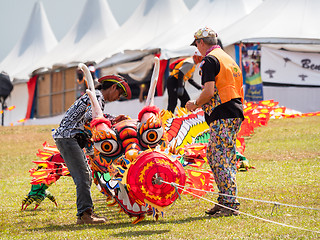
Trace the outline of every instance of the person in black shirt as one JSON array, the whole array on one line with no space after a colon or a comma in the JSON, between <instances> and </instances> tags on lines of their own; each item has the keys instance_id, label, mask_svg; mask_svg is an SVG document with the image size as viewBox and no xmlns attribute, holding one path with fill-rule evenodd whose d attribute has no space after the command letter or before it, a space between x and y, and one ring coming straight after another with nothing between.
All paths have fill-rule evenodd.
<instances>
[{"instance_id":1,"label":"person in black shirt","mask_svg":"<svg viewBox=\"0 0 320 240\"><path fill-rule=\"evenodd\" d=\"M201 78L203 89L199 97L195 100L187 101L186 108L192 112L201 106L205 113L205 119L209 126L210 137L207 149L207 158L215 179L219 192L218 203L212 208L205 212L211 216L216 217L238 215L239 203L236 198L237 193L236 176L236 138L242 122L244 118L242 105L243 97L242 75L239 67L230 56L225 53L218 44L217 34L212 29L205 27L197 31L194 35L194 40L192 44L197 48L204 58L200 65Z\"/></svg>"},{"instance_id":2,"label":"person in black shirt","mask_svg":"<svg viewBox=\"0 0 320 240\"><path fill-rule=\"evenodd\" d=\"M178 98L181 102L180 106L185 108L185 104L190 100L190 97L186 90L184 86L186 81L187 81L193 86L201 91L202 87L192 79L195 69L196 65L200 63L202 59L201 55L197 50L192 57L185 58L176 65L170 74L169 78L167 80L168 102L167 110L174 113L177 104Z\"/></svg>"}]
</instances>

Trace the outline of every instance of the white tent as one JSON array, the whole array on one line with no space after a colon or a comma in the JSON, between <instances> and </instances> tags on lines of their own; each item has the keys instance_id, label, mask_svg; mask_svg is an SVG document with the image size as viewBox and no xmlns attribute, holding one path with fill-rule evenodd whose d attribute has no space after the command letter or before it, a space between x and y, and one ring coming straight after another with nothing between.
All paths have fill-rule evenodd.
<instances>
[{"instance_id":1,"label":"white tent","mask_svg":"<svg viewBox=\"0 0 320 240\"><path fill-rule=\"evenodd\" d=\"M52 49L49 53L34 64L31 71L28 71L29 74L34 70L33 74L39 73L49 68L62 66L64 67L73 66L78 62L83 62L100 61L110 54L118 52L117 47L121 47L143 41L148 41L167 29L167 27L177 22L184 14L188 12L188 9L182 0L173 1L167 0L143 0L135 12L119 31L115 32L118 25L114 24L112 18L112 14L104 0L88 0L77 22L56 47ZM26 105L23 110L19 110L20 115L18 119L24 118L26 111ZM15 124L18 118L14 117L9 120ZM89 48L94 48L93 54L88 54ZM28 97L24 96L25 104ZM103 39L103 43L99 44L97 43ZM130 39L128 42L128 35ZM111 40L105 41L110 38ZM95 46L99 46L97 49Z\"/></svg>"},{"instance_id":2,"label":"white tent","mask_svg":"<svg viewBox=\"0 0 320 240\"><path fill-rule=\"evenodd\" d=\"M261 0L200 0L190 11L180 18L180 20L165 26L166 30L146 41L150 36L148 38L140 37L145 35L137 33L137 37L133 38L132 43L122 45L120 49L124 52L115 54L110 58L106 59L99 64L98 67L111 66L105 71L102 70L103 73L118 72L125 73L129 70L138 68L137 74L141 74L141 69L139 64L134 62L124 63L127 60L131 60L139 57L143 57L146 53L142 49L161 49L161 58L167 58L190 55L194 52L194 48L189 46L192 41L194 32L201 27L208 26L217 29L221 29L240 19L249 13L263 1ZM127 106L133 102L132 107L127 108L130 114L133 116L137 115L140 108L135 108L134 106L144 105L136 99L129 102L120 103L116 106L122 105ZM167 92L165 91L164 96L154 98L158 107L167 109ZM199 92L187 83L186 88L191 97L197 96ZM111 103L107 110L114 114L121 114L122 107L113 107ZM140 62L145 66L150 66L143 61L148 57L144 57ZM195 75L194 79L200 83L200 77ZM163 18L169 19L163 14ZM117 61L119 64L113 67ZM113 37L113 42L117 39ZM132 49L130 51L124 49ZM123 37L120 37L120 42ZM131 72L129 74L136 74ZM121 27L119 31L123 29Z\"/></svg>"},{"instance_id":3,"label":"white tent","mask_svg":"<svg viewBox=\"0 0 320 240\"><path fill-rule=\"evenodd\" d=\"M110 37L93 47L83 54L79 54L76 59L83 62L92 61L100 62L104 59L110 57L114 54L121 52L128 49L133 50L140 50L140 46L141 46L168 30L173 25L176 23L189 11L183 0L143 0L129 19Z\"/></svg>"},{"instance_id":4,"label":"white tent","mask_svg":"<svg viewBox=\"0 0 320 240\"><path fill-rule=\"evenodd\" d=\"M7 100L7 105L17 107L11 111L5 111L4 116L4 125L17 124L18 120L25 118L26 114L28 95L27 81L29 80L28 74L32 65L40 58L56 46L57 42L47 18L43 6L41 2L36 2L35 4L26 29L23 35L9 54L0 64L0 71L6 71L10 76L13 82L14 86L13 90Z\"/></svg>"},{"instance_id":5,"label":"white tent","mask_svg":"<svg viewBox=\"0 0 320 240\"><path fill-rule=\"evenodd\" d=\"M55 48L42 58L34 65L32 70L43 68L51 68L54 66L66 66L73 62L80 62L75 56L80 56L87 51L91 47L97 44L103 40L111 36L119 27L119 26L112 13L109 6L105 0L87 0L81 14L75 23L64 37Z\"/></svg>"},{"instance_id":6,"label":"white tent","mask_svg":"<svg viewBox=\"0 0 320 240\"><path fill-rule=\"evenodd\" d=\"M50 33L52 32L44 13L43 8L41 3L37 3L35 9L32 13L28 28L15 52L21 51L20 45L24 47L26 55L12 60L11 66L15 66L20 64L26 67L22 70L20 69L15 71L15 78L21 79L25 82L29 79L29 75L35 70L38 72L51 68L55 65L59 65L70 62L63 60L66 58L71 58L75 55L85 51L89 46L93 45L106 38L116 30L119 26L112 14L106 0L87 0L83 10L78 19L73 26L61 41L57 44L56 39L54 44L49 45ZM5 114L5 125L16 124L19 119L24 119L27 111L28 95L27 84L16 84L13 91L8 99L8 106L15 105L15 109ZM37 53L44 48L42 46L52 46L48 48L40 54ZM33 41L33 38L38 39Z\"/></svg>"},{"instance_id":7,"label":"white tent","mask_svg":"<svg viewBox=\"0 0 320 240\"><path fill-rule=\"evenodd\" d=\"M316 0L266 0L247 16L231 26L224 29L220 32L220 36L224 44L227 45L232 44L239 41L246 42L273 43L285 43L320 44L320 29L318 25L320 18L318 11L320 8L320 1Z\"/></svg>"},{"instance_id":8,"label":"white tent","mask_svg":"<svg viewBox=\"0 0 320 240\"><path fill-rule=\"evenodd\" d=\"M320 72L314 71L312 75L309 69L304 69L299 62L290 61L287 63L288 58L287 54L291 54L290 59L296 59L311 58L310 52L314 52L312 58L320 58L320 54L314 54L320 52L320 29L318 25L320 18L318 11L320 4L319 0L266 0L250 14L231 26L228 27L220 32L220 36L223 42L228 45L241 42L246 43L260 43L266 51L262 51L261 62L261 75L263 83L270 82L270 77L276 77L280 72L284 73L278 83L283 86L263 86L264 99L273 99L277 101L282 105L303 112L320 111L320 104L319 85L315 87L308 87L308 81L313 82L317 82L320 76ZM293 70L296 76L308 75L307 81L296 84L297 81L291 76ZM270 52L269 48L278 49L285 49L288 53L279 51L270 57L264 53ZM270 70L274 71L277 67L276 76L269 75ZM311 76L315 76L319 75L312 80ZM273 65L278 61L279 65Z\"/></svg>"},{"instance_id":9,"label":"white tent","mask_svg":"<svg viewBox=\"0 0 320 240\"><path fill-rule=\"evenodd\" d=\"M49 23L45 12L43 6L41 2L36 2L34 6L27 26L23 35L8 55L3 60L0 65L0 71L4 71L8 73L12 80L16 81L19 79L25 82L28 80L28 72L27 72L34 63L46 54L57 45L57 41ZM21 75L21 73L26 73L26 74Z\"/></svg>"},{"instance_id":10,"label":"white tent","mask_svg":"<svg viewBox=\"0 0 320 240\"><path fill-rule=\"evenodd\" d=\"M199 0L198 2L177 24L170 26L166 32L156 37L146 44L139 47L144 48L161 48L161 57L167 59L182 56L191 55L195 49L189 46L193 39L193 35L199 28L207 26L216 31L219 36L219 31L242 18L251 12L255 8L262 3L262 0Z\"/></svg>"},{"instance_id":11,"label":"white tent","mask_svg":"<svg viewBox=\"0 0 320 240\"><path fill-rule=\"evenodd\" d=\"M167 31L169 27L175 24L189 11L183 0L172 1L168 0L143 0L132 15L118 31L111 37L102 42L84 55L78 57L84 61L94 60L99 63L96 67L100 69L101 75L112 74L127 74L136 81L142 81L146 79L153 66L153 54L157 52L157 49L144 50L140 48L143 45L158 36Z\"/></svg>"}]
</instances>

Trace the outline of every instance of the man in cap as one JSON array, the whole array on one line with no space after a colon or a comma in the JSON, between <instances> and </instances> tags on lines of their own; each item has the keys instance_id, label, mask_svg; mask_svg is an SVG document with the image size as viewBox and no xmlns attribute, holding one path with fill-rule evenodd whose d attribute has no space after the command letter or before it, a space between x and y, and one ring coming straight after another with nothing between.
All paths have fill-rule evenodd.
<instances>
[{"instance_id":1,"label":"man in cap","mask_svg":"<svg viewBox=\"0 0 320 240\"><path fill-rule=\"evenodd\" d=\"M201 54L197 51L195 51L194 56L186 58L177 63L173 69L167 81L168 99L168 105L167 110L173 113L176 107L178 98L181 102L181 107L185 107L185 105L190 99L189 95L186 90L184 86L186 81L187 81L192 85L200 91L202 87L192 79L195 69L196 65L201 62L202 58Z\"/></svg>"},{"instance_id":2,"label":"man in cap","mask_svg":"<svg viewBox=\"0 0 320 240\"><path fill-rule=\"evenodd\" d=\"M244 118L242 100L243 102L243 85L242 74L240 68L230 56L224 52L218 44L217 34L211 29L207 27L198 30L194 35L194 40L191 45L196 47L204 58L200 65L201 78L203 89L197 100L188 101L186 105L187 109L193 111L201 106L205 113L205 119L209 126L210 137L207 149L207 158L215 179L220 194L218 198L218 203L211 209L205 212L211 216L216 217L238 215L239 203L236 198L237 193L236 176L236 140L239 129Z\"/></svg>"},{"instance_id":3,"label":"man in cap","mask_svg":"<svg viewBox=\"0 0 320 240\"><path fill-rule=\"evenodd\" d=\"M60 152L76 185L77 205L77 224L90 224L105 223L107 219L97 216L93 211L93 204L91 196L91 190L92 179L91 170L89 166L85 155L83 149L86 143L87 138L84 125L92 120L92 114L91 103L88 95L84 94L72 104L65 114L58 128L54 131L53 135L56 145ZM103 76L98 80L100 84L96 90L96 97L103 112L105 103L115 101L119 99L121 95L125 96L127 99L131 99L131 91L125 79L120 76L115 75ZM116 122L125 118L123 115L116 117L109 115L105 116L111 121Z\"/></svg>"}]
</instances>

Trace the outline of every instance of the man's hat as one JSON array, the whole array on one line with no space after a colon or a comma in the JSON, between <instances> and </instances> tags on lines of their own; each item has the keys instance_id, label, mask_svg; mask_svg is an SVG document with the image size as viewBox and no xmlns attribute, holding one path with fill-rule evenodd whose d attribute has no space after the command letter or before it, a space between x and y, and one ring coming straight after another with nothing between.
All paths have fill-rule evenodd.
<instances>
[{"instance_id":1,"label":"man's hat","mask_svg":"<svg viewBox=\"0 0 320 240\"><path fill-rule=\"evenodd\" d=\"M196 40L206 38L217 38L217 35L211 28L205 27L200 29L196 32L195 32L194 36L194 40L191 44L191 46L196 46Z\"/></svg>"},{"instance_id":2,"label":"man's hat","mask_svg":"<svg viewBox=\"0 0 320 240\"><path fill-rule=\"evenodd\" d=\"M113 82L119 87L123 90L123 94L122 95L128 99L132 98L131 97L131 90L126 80L126 79L121 76L117 75L109 75L102 77L98 79L98 83L99 81L102 85L104 81Z\"/></svg>"}]
</instances>

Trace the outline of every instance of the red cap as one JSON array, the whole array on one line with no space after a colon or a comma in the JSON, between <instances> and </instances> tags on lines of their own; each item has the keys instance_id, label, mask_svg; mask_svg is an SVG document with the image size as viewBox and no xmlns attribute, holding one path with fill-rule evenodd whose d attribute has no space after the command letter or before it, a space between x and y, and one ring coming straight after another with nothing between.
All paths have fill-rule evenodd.
<instances>
[{"instance_id":1,"label":"red cap","mask_svg":"<svg viewBox=\"0 0 320 240\"><path fill-rule=\"evenodd\" d=\"M126 79L121 76L117 75L108 75L103 77L102 77L98 79L98 82L103 83L104 81L108 81L113 82L123 89L123 93L122 95L128 99L132 98L131 97L131 90L126 80Z\"/></svg>"}]
</instances>

